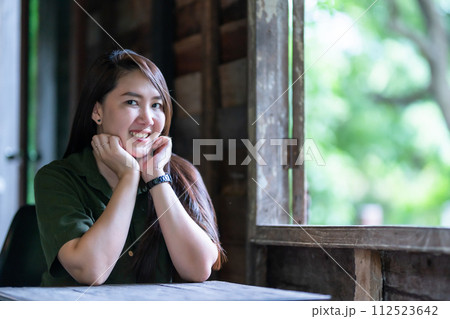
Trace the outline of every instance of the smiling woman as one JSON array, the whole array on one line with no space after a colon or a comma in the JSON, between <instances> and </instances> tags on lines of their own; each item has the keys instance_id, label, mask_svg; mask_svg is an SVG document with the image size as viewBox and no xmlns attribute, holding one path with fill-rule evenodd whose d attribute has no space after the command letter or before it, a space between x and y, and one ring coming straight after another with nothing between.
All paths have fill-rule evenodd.
<instances>
[{"instance_id":1,"label":"smiling woman","mask_svg":"<svg viewBox=\"0 0 450 319\"><path fill-rule=\"evenodd\" d=\"M74 120L69 143L63 159L50 163L38 172L35 179L36 206L42 244L48 268L41 283L45 286L55 286L79 284L99 285L105 283L170 282L176 277L188 281L204 281L209 277L212 269L219 269L225 257L220 244L214 209L200 175L193 165L172 153L172 143L168 135L172 113L172 106L165 81L160 71L151 61L129 50L123 50L100 56L89 71Z\"/></svg>"}]
</instances>

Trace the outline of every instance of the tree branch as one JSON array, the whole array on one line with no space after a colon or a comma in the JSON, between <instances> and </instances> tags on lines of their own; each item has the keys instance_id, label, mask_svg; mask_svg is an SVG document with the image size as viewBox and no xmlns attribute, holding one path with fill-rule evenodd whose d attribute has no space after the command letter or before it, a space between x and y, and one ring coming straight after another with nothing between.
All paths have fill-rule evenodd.
<instances>
[{"instance_id":1,"label":"tree branch","mask_svg":"<svg viewBox=\"0 0 450 319\"><path fill-rule=\"evenodd\" d=\"M412 92L411 94L400 96L391 97L383 95L384 94L373 94L372 96L375 102L402 106L407 106L414 102L425 99L430 92L430 88L425 88Z\"/></svg>"},{"instance_id":2,"label":"tree branch","mask_svg":"<svg viewBox=\"0 0 450 319\"><path fill-rule=\"evenodd\" d=\"M450 88L447 76L448 65L447 61L448 57L448 44L447 33L441 16L439 13L436 1L432 0L416 0L419 6L423 15L424 20L426 24L426 35L420 35L410 29L403 23L399 20L398 8L396 0L388 1L390 8L390 27L395 31L409 39L416 44L429 64L431 77L430 86L429 90L432 95L441 109L448 128L450 129Z\"/></svg>"},{"instance_id":3,"label":"tree branch","mask_svg":"<svg viewBox=\"0 0 450 319\"><path fill-rule=\"evenodd\" d=\"M390 16L389 24L390 28L397 32L399 34L411 40L417 46L424 56L428 57L431 53L429 48L429 44L425 36L420 35L409 28L399 19L398 8L396 0L388 1Z\"/></svg>"}]
</instances>

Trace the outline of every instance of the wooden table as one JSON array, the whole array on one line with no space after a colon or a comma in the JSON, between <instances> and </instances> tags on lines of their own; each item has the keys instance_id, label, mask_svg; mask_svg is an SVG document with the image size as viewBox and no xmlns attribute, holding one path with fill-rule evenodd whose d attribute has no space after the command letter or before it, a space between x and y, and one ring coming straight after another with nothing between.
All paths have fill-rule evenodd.
<instances>
[{"instance_id":1,"label":"wooden table","mask_svg":"<svg viewBox=\"0 0 450 319\"><path fill-rule=\"evenodd\" d=\"M42 287L0 287L0 300L24 300L47 301L73 301L77 300L84 301L116 301L120 300L127 301L133 300L142 301L158 301L171 300L175 301L190 300L204 301L223 300L235 301L242 300L246 301L279 300L329 300L331 296L312 293L252 286L219 281L207 281L203 283L161 284L106 285L91 287L86 286L50 288Z\"/></svg>"}]
</instances>

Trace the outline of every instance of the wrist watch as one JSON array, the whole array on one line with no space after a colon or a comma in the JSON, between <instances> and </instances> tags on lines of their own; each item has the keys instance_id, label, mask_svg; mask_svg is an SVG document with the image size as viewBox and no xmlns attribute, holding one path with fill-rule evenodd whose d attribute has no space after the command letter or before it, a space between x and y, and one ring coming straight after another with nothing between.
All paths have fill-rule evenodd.
<instances>
[{"instance_id":1,"label":"wrist watch","mask_svg":"<svg viewBox=\"0 0 450 319\"><path fill-rule=\"evenodd\" d=\"M167 182L172 183L172 179L170 175L169 174L165 174L163 175L158 177L146 183L147 186L149 190L155 186L159 184Z\"/></svg>"}]
</instances>

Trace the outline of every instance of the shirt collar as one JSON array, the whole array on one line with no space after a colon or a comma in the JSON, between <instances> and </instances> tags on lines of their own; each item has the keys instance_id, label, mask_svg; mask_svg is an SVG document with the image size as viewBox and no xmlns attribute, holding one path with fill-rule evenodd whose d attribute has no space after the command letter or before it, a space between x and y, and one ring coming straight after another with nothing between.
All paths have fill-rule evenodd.
<instances>
[{"instance_id":1,"label":"shirt collar","mask_svg":"<svg viewBox=\"0 0 450 319\"><path fill-rule=\"evenodd\" d=\"M80 176L84 176L88 184L93 187L101 191L105 195L110 198L112 195L112 190L105 178L101 174L98 168L97 163L93 154L92 148L86 147L82 152L74 154L68 157L68 159L71 163L72 169ZM148 192L148 188L144 181L143 182L142 177L139 182L138 187L137 193L139 194Z\"/></svg>"}]
</instances>

